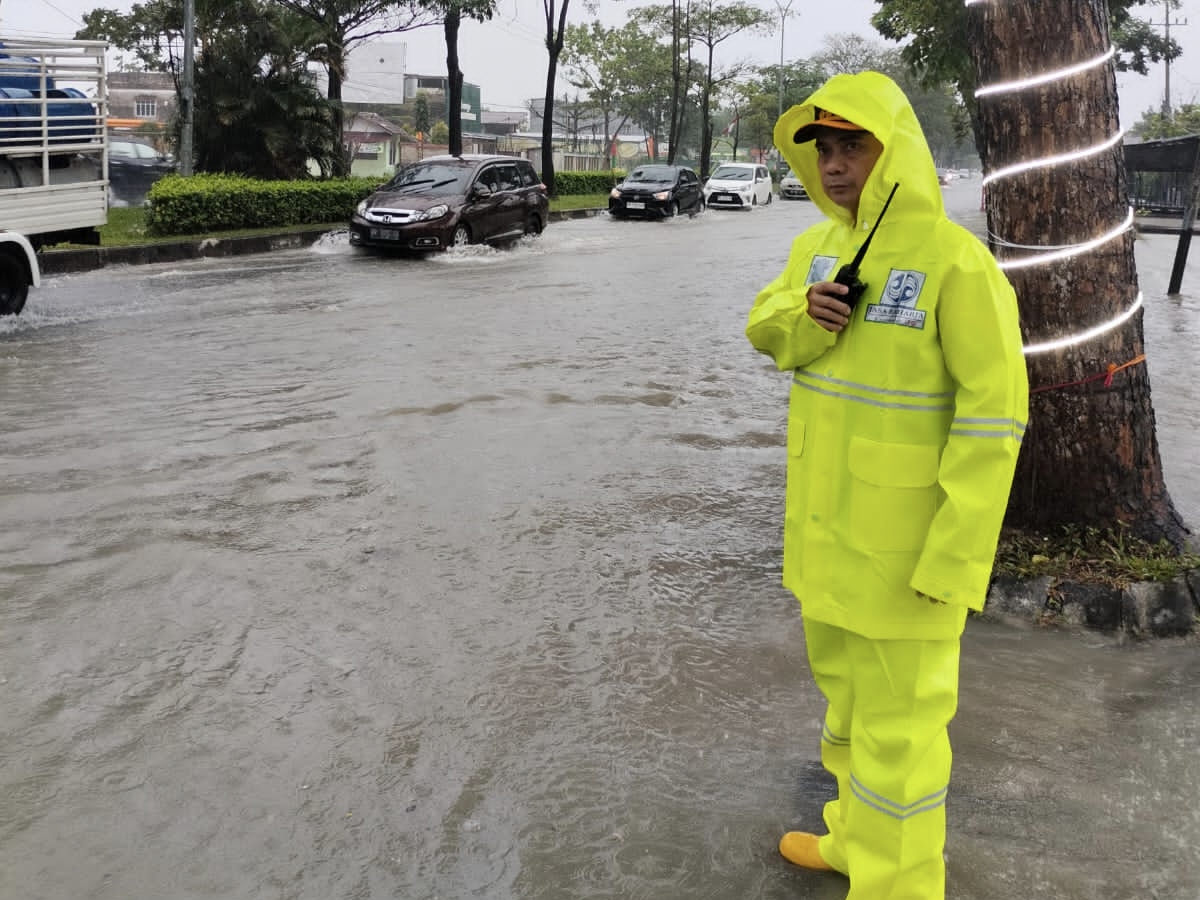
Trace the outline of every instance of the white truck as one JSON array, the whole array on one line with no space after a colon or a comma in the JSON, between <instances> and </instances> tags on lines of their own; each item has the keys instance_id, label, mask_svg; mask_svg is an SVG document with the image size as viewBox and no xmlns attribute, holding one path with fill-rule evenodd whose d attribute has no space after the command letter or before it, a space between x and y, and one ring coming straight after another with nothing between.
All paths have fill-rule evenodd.
<instances>
[{"instance_id":1,"label":"white truck","mask_svg":"<svg viewBox=\"0 0 1200 900\"><path fill-rule=\"evenodd\" d=\"M37 254L41 247L61 242L100 243L97 228L107 222L108 192L106 42L92 41L6 38L0 34L0 315L16 315L22 311L30 288L41 282Z\"/></svg>"}]
</instances>

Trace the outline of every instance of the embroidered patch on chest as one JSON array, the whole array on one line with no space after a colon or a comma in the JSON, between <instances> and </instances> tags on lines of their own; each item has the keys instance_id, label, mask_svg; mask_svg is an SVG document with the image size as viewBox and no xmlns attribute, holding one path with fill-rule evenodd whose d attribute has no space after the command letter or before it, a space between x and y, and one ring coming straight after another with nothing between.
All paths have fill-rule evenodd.
<instances>
[{"instance_id":1,"label":"embroidered patch on chest","mask_svg":"<svg viewBox=\"0 0 1200 900\"><path fill-rule=\"evenodd\" d=\"M892 269L878 303L868 305L865 315L865 321L903 326L918 329L924 329L927 311L916 309L927 275L921 271Z\"/></svg>"},{"instance_id":2,"label":"embroidered patch on chest","mask_svg":"<svg viewBox=\"0 0 1200 900\"><path fill-rule=\"evenodd\" d=\"M835 256L827 256L815 255L812 259L805 284L810 284L829 280L839 258Z\"/></svg>"}]
</instances>

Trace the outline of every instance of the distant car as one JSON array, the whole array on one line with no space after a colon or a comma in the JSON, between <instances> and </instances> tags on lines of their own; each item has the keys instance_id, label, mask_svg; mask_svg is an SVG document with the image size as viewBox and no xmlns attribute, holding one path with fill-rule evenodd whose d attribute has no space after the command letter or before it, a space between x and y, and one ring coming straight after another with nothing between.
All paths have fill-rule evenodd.
<instances>
[{"instance_id":1,"label":"distant car","mask_svg":"<svg viewBox=\"0 0 1200 900\"><path fill-rule=\"evenodd\" d=\"M781 199L808 199L809 197L803 184L790 169L781 180L779 191Z\"/></svg>"},{"instance_id":2,"label":"distant car","mask_svg":"<svg viewBox=\"0 0 1200 900\"><path fill-rule=\"evenodd\" d=\"M773 197L773 186L767 166L751 163L730 162L720 164L704 184L703 190L706 206L710 208L749 208L754 206L771 204Z\"/></svg>"},{"instance_id":3,"label":"distant car","mask_svg":"<svg viewBox=\"0 0 1200 900\"><path fill-rule=\"evenodd\" d=\"M691 168L679 165L649 164L636 167L610 193L608 204L609 215L615 218L637 217L670 218L682 213L695 214L703 209L703 197L699 178Z\"/></svg>"},{"instance_id":4,"label":"distant car","mask_svg":"<svg viewBox=\"0 0 1200 900\"><path fill-rule=\"evenodd\" d=\"M421 251L435 251L472 244L498 244L541 233L550 217L547 190L529 161L520 158L477 154L431 156L399 169L392 179L360 203L350 222L350 244Z\"/></svg>"},{"instance_id":5,"label":"distant car","mask_svg":"<svg viewBox=\"0 0 1200 900\"><path fill-rule=\"evenodd\" d=\"M110 198L115 201L132 205L141 205L152 185L165 175L175 172L178 166L172 156L145 142L123 139L109 140L109 178Z\"/></svg>"}]
</instances>

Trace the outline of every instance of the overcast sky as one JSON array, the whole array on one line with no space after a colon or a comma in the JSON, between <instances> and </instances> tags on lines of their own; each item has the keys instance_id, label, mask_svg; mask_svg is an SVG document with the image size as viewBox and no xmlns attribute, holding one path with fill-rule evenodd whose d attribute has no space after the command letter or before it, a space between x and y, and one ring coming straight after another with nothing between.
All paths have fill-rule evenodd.
<instances>
[{"instance_id":1,"label":"overcast sky","mask_svg":"<svg viewBox=\"0 0 1200 900\"><path fill-rule=\"evenodd\" d=\"M546 53L543 43L545 27L542 0L499 0L497 17L490 23L464 22L460 39L460 61L466 80L480 85L485 108L517 108L544 92ZM816 3L792 0L793 15L787 22L781 41L780 34L742 39L729 48L722 62L750 61L759 64L778 63L782 44L784 60L806 57L819 50L828 34L852 32L883 42L868 21L877 4L872 0L843 0ZM80 25L84 13L101 5L127 12L134 0L109 0L108 4L89 0L0 0L0 35L71 37ZM1170 68L1171 104L1200 103L1200 0L1183 0L1182 7L1172 15L1172 34L1184 49L1184 56ZM1130 127L1147 108L1161 108L1166 80L1164 67L1159 65L1147 76L1119 75L1122 126ZM444 72L445 49L440 29L429 28L388 39L407 44L407 68L411 73L438 74ZM609 26L622 24L627 8L641 4L641 0L599 0L602 18ZM577 23L591 20L581 0L572 0L570 20ZM1164 12L1162 6L1146 6L1143 15L1162 25ZM777 14L777 0L760 0L760 6Z\"/></svg>"}]
</instances>

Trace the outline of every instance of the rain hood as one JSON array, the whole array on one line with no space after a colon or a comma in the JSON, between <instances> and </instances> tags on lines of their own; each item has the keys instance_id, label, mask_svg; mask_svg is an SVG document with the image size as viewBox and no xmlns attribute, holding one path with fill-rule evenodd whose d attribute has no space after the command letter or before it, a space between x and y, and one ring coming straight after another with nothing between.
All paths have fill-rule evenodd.
<instances>
[{"instance_id":1,"label":"rain hood","mask_svg":"<svg viewBox=\"0 0 1200 900\"><path fill-rule=\"evenodd\" d=\"M890 78L877 72L835 75L800 105L793 106L780 117L774 130L774 143L815 202L830 219L855 227L847 210L835 204L823 190L818 170L818 157L814 141L797 144L794 136L801 127L815 122L817 108L835 113L871 132L882 144L884 149L865 186L859 202L859 217L864 222L874 222L894 184L901 185L887 213L888 224L944 215L943 200L934 162L916 115L903 92Z\"/></svg>"}]
</instances>

